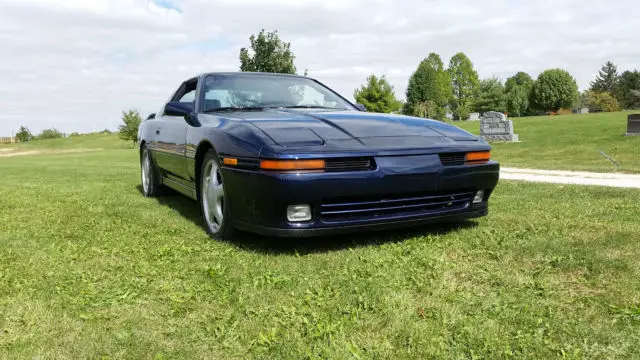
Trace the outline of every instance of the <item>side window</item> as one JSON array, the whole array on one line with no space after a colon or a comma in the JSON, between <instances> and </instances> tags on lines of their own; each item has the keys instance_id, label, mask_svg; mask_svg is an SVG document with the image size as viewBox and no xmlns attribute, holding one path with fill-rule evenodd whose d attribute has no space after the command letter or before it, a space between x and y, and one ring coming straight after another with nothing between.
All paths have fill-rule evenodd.
<instances>
[{"instance_id":1,"label":"side window","mask_svg":"<svg viewBox=\"0 0 640 360\"><path fill-rule=\"evenodd\" d=\"M193 79L183 83L182 85L176 92L171 100L171 101L176 102L182 102L186 103L195 101L196 91L198 81L197 79Z\"/></svg>"},{"instance_id":2,"label":"side window","mask_svg":"<svg viewBox=\"0 0 640 360\"><path fill-rule=\"evenodd\" d=\"M195 101L195 89L192 90L184 94L178 101L181 102L186 103Z\"/></svg>"},{"instance_id":3,"label":"side window","mask_svg":"<svg viewBox=\"0 0 640 360\"><path fill-rule=\"evenodd\" d=\"M198 82L197 78L195 79L189 80L183 83L178 89L173 96L170 101L173 102L178 102L182 103L189 104L195 109L195 105L196 91Z\"/></svg>"}]
</instances>

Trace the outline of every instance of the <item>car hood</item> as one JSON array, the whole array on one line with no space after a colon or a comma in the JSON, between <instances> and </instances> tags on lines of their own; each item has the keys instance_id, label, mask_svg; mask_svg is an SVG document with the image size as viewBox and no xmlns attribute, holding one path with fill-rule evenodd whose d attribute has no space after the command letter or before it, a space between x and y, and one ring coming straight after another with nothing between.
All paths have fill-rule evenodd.
<instances>
[{"instance_id":1,"label":"car hood","mask_svg":"<svg viewBox=\"0 0 640 360\"><path fill-rule=\"evenodd\" d=\"M393 149L422 148L436 146L452 146L482 142L479 138L461 129L438 121L392 114L369 113L356 111L315 111L273 110L237 113L235 115L250 123L262 131L276 144L283 147L310 147L321 146L337 150L352 149Z\"/></svg>"}]
</instances>

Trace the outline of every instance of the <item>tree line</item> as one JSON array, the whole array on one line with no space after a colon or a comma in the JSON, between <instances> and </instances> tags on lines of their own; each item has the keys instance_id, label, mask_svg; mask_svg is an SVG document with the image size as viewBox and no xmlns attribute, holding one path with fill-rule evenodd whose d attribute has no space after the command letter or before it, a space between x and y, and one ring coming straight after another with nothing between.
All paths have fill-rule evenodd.
<instances>
[{"instance_id":1,"label":"tree line","mask_svg":"<svg viewBox=\"0 0 640 360\"><path fill-rule=\"evenodd\" d=\"M374 109L393 109L385 112L400 111L404 114L443 120L448 112L454 119L463 120L468 118L471 112L499 111L517 117L553 113L579 108L588 108L590 112L606 112L640 108L640 72L636 70L628 70L619 75L616 66L610 62L604 64L589 89L580 94L575 80L568 71L561 69L549 69L542 72L535 80L526 72L519 72L508 78L504 83L497 78L480 79L469 58L463 53L454 54L445 70L439 54L432 53L418 65L414 73L410 77L406 92L406 102L402 105L395 97L392 87L383 76L370 75L366 83L354 92L355 100L366 105L372 102L378 102Z\"/></svg>"},{"instance_id":2,"label":"tree line","mask_svg":"<svg viewBox=\"0 0 640 360\"><path fill-rule=\"evenodd\" d=\"M15 136L18 142L24 142L33 140L46 139L61 138L65 135L57 129L53 128L45 129L41 131L38 135L33 135L29 129L25 126L21 126Z\"/></svg>"},{"instance_id":3,"label":"tree line","mask_svg":"<svg viewBox=\"0 0 640 360\"><path fill-rule=\"evenodd\" d=\"M548 69L539 74L535 80L526 72L518 72L503 82L497 78L480 79L472 62L463 52L453 55L446 68L439 54L432 53L422 60L409 79L404 103L396 98L393 87L384 76L370 75L362 86L354 91L354 99L365 106L369 111L390 113L399 112L409 115L443 120L449 115L458 120L468 119L470 112L500 111L516 117L558 112L578 107L587 107L591 111L617 111L623 108L628 109L640 108L640 74L638 70L626 71L618 75L616 66L609 62L604 65L588 90L580 94L574 77L565 69ZM263 29L257 36L250 35L250 48L240 49L240 70L296 74L296 68L294 64L295 56L291 50L291 44L280 39L277 31L267 32Z\"/></svg>"},{"instance_id":4,"label":"tree line","mask_svg":"<svg viewBox=\"0 0 640 360\"><path fill-rule=\"evenodd\" d=\"M62 138L67 136L72 137L85 135L89 134L82 134L75 131L67 135L55 128L50 128L42 130L39 134L35 135L30 131L30 129L24 126L21 126L15 136L18 142L26 142L36 140ZM111 131L107 129L104 130L97 133L104 134L111 134Z\"/></svg>"}]
</instances>

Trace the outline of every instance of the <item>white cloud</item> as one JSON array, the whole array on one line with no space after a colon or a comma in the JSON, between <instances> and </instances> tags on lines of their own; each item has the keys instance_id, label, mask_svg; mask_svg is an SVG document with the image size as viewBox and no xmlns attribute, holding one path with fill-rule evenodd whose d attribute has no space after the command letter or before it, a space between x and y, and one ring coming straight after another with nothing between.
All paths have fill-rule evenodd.
<instances>
[{"instance_id":1,"label":"white cloud","mask_svg":"<svg viewBox=\"0 0 640 360\"><path fill-rule=\"evenodd\" d=\"M568 69L576 78L581 88L585 88L603 62L614 61L621 70L639 67L640 49L637 45L639 7L626 0L597 1L593 0L485 0L162 0L0 0L0 39L2 59L0 63L0 97L3 105L0 114L0 135L10 133L23 124L37 132L50 126L69 132L117 127L122 109L137 108L145 115L156 110L182 80L199 72L237 70L239 48L247 45L249 36L262 28L279 30L281 38L292 43L299 72L309 69L311 75L350 98L369 73L385 74L402 98L409 77L421 59L431 52L438 52L445 62L458 51L466 52L482 77L498 76L504 79L521 69L535 77L544 68L561 67Z\"/></svg>"}]
</instances>

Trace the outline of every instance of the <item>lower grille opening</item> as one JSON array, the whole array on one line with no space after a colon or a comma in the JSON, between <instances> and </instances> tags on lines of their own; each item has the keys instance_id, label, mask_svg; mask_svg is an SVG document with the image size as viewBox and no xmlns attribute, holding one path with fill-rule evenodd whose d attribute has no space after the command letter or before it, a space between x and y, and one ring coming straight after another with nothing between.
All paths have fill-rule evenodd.
<instances>
[{"instance_id":1,"label":"lower grille opening","mask_svg":"<svg viewBox=\"0 0 640 360\"><path fill-rule=\"evenodd\" d=\"M466 160L466 153L441 153L439 155L442 165L447 166L455 166L464 165Z\"/></svg>"},{"instance_id":2,"label":"lower grille opening","mask_svg":"<svg viewBox=\"0 0 640 360\"><path fill-rule=\"evenodd\" d=\"M461 193L433 194L416 194L401 196L387 196L375 198L351 198L325 199L321 206L320 213L321 219L329 222L336 221L359 219L368 219L378 217L401 215L411 216L412 215L444 213L464 209L470 206L475 192L463 192Z\"/></svg>"},{"instance_id":3,"label":"lower grille opening","mask_svg":"<svg viewBox=\"0 0 640 360\"><path fill-rule=\"evenodd\" d=\"M325 159L325 171L364 171L371 170L375 169L375 164L372 158L364 157L359 157L355 158L345 158Z\"/></svg>"}]
</instances>

